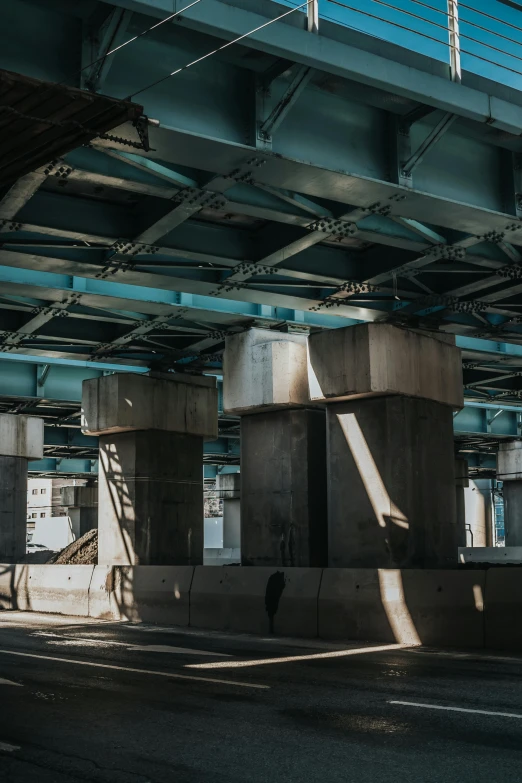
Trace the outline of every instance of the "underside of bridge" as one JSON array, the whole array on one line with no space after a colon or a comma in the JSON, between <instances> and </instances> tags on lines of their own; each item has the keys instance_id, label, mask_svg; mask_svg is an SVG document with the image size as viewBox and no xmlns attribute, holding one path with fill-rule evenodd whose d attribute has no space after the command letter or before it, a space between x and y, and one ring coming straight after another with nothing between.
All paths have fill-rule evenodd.
<instances>
[{"instance_id":1,"label":"underside of bridge","mask_svg":"<svg viewBox=\"0 0 522 783\"><path fill-rule=\"evenodd\" d=\"M33 474L88 476L98 472L98 437L80 431L81 384L118 371L217 375L219 419L218 439L204 444L203 457L208 478L239 465L240 424L234 411L224 412L222 382L225 340L255 328L288 335L288 340L365 322L384 323L412 332L454 337L462 353L465 407L454 415L455 448L475 478L495 478L498 445L522 436L522 93L464 70L461 84L451 80L449 65L321 18L320 32L308 29L305 12L264 0L201 0L195 3L160 0L17 0L0 8L0 374L0 413L39 415L45 422L44 458L28 463Z\"/></svg>"}]
</instances>

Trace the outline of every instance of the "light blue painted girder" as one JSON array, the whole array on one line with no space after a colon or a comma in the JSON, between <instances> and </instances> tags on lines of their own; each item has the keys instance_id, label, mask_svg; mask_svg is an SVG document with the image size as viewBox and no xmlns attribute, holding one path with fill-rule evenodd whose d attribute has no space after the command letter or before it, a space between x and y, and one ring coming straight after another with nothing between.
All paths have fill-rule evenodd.
<instances>
[{"instance_id":1,"label":"light blue painted girder","mask_svg":"<svg viewBox=\"0 0 522 783\"><path fill-rule=\"evenodd\" d=\"M301 14L297 13L253 34L247 44L252 48L370 86L393 92L397 95L475 120L512 133L519 133L522 129L522 108L498 97L450 82L440 74L407 65L408 53L404 52L405 62L399 60L400 47L394 47L378 41L378 48L395 52L395 59L387 58L369 50L369 45L364 34L341 32L345 41L339 40L339 28L322 20L320 35L314 35L305 31ZM217 0L205 0L204 8L197 6L185 12L183 25L195 30L229 40L256 28L268 20L284 13L288 8L261 0L234 0L233 4ZM111 0L111 4L163 18L172 12L172 3L167 0ZM184 6L177 0L177 6Z\"/></svg>"}]
</instances>

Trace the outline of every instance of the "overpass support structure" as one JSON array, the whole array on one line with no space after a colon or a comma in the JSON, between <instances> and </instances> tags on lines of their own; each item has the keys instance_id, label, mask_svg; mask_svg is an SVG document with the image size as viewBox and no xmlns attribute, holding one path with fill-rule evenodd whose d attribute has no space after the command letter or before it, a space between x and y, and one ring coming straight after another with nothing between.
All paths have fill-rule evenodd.
<instances>
[{"instance_id":1,"label":"overpass support structure","mask_svg":"<svg viewBox=\"0 0 522 783\"><path fill-rule=\"evenodd\" d=\"M70 486L62 487L61 491L62 503L66 508L71 521L72 529L77 539L81 537L91 530L98 527L98 489L97 485L92 484L85 486Z\"/></svg>"},{"instance_id":2,"label":"overpass support structure","mask_svg":"<svg viewBox=\"0 0 522 783\"><path fill-rule=\"evenodd\" d=\"M387 324L363 325L312 335L309 342L309 380L311 401L327 404L327 440L329 565L335 567L399 568L404 567L437 567L454 564L458 544L464 541L464 524L457 525L452 410L463 406L460 352L450 338L403 329Z\"/></svg>"},{"instance_id":3,"label":"overpass support structure","mask_svg":"<svg viewBox=\"0 0 522 783\"><path fill-rule=\"evenodd\" d=\"M263 329L252 329L247 332L227 338L224 360L224 410L241 416L241 548L243 565L268 566L323 566L327 560L326 472L325 412L309 403L307 375L307 334L275 332Z\"/></svg>"},{"instance_id":4,"label":"overpass support structure","mask_svg":"<svg viewBox=\"0 0 522 783\"><path fill-rule=\"evenodd\" d=\"M99 563L123 565L194 565L203 563L203 439L217 437L217 392L215 378L178 375L155 377L132 374L119 374L85 381L83 395L82 428L85 433L99 435L99 500L98 509Z\"/></svg>"},{"instance_id":5,"label":"overpass support structure","mask_svg":"<svg viewBox=\"0 0 522 783\"><path fill-rule=\"evenodd\" d=\"M497 479L503 481L505 540L505 546L517 547L522 546L522 441L514 440L500 444L497 460Z\"/></svg>"},{"instance_id":6,"label":"overpass support structure","mask_svg":"<svg viewBox=\"0 0 522 783\"><path fill-rule=\"evenodd\" d=\"M41 458L43 453L43 420L34 417L0 414L0 562L16 563L25 555L26 543L27 492L28 460Z\"/></svg>"},{"instance_id":7,"label":"overpass support structure","mask_svg":"<svg viewBox=\"0 0 522 783\"><path fill-rule=\"evenodd\" d=\"M241 507L242 561L244 565L275 565L386 568L447 566L454 564L458 546L465 545L465 524L463 516L457 517L452 412L464 406L460 351L451 337L404 329L388 324L363 324L310 335L274 333L256 329L227 339L225 353L224 410L241 415Z\"/></svg>"}]
</instances>

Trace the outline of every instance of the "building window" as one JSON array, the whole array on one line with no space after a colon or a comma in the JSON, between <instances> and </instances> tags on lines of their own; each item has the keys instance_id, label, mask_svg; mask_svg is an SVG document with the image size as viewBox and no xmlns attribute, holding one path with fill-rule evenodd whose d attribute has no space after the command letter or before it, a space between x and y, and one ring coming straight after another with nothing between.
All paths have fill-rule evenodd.
<instances>
[{"instance_id":1,"label":"building window","mask_svg":"<svg viewBox=\"0 0 522 783\"><path fill-rule=\"evenodd\" d=\"M38 493L38 489L33 489L32 492L33 495L37 495Z\"/></svg>"},{"instance_id":2,"label":"building window","mask_svg":"<svg viewBox=\"0 0 522 783\"><path fill-rule=\"evenodd\" d=\"M44 518L46 517L46 513L45 512L41 512L43 513L40 513L40 518Z\"/></svg>"},{"instance_id":3,"label":"building window","mask_svg":"<svg viewBox=\"0 0 522 783\"><path fill-rule=\"evenodd\" d=\"M35 519L36 517L37 519L37 513L33 512L31 515L31 518Z\"/></svg>"},{"instance_id":4,"label":"building window","mask_svg":"<svg viewBox=\"0 0 522 783\"><path fill-rule=\"evenodd\" d=\"M41 494L46 494L46 488L42 488L40 491Z\"/></svg>"}]
</instances>

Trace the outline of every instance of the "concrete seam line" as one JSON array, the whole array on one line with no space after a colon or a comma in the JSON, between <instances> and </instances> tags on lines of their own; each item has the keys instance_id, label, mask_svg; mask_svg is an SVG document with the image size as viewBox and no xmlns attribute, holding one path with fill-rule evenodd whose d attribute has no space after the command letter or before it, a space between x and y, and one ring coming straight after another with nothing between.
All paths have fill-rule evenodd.
<instances>
[{"instance_id":1,"label":"concrete seam line","mask_svg":"<svg viewBox=\"0 0 522 783\"><path fill-rule=\"evenodd\" d=\"M0 654L10 655L34 659L73 664L140 674L145 674L184 680L234 686L257 689L271 689L271 686L260 684L248 683L226 680L192 676L166 672L150 670L106 664L62 658L61 657L47 656L0 649Z\"/></svg>"},{"instance_id":2,"label":"concrete seam line","mask_svg":"<svg viewBox=\"0 0 522 783\"><path fill-rule=\"evenodd\" d=\"M447 711L495 716L519 719L522 719L522 714L507 713L494 711L490 711L478 709L465 708L437 705L433 705L422 703L417 703L401 701L390 701L387 703L394 705L408 706L438 710Z\"/></svg>"},{"instance_id":3,"label":"concrete seam line","mask_svg":"<svg viewBox=\"0 0 522 783\"><path fill-rule=\"evenodd\" d=\"M91 618L91 592L93 579L96 567L94 564L92 567L91 575L88 588L87 611L87 616Z\"/></svg>"}]
</instances>

